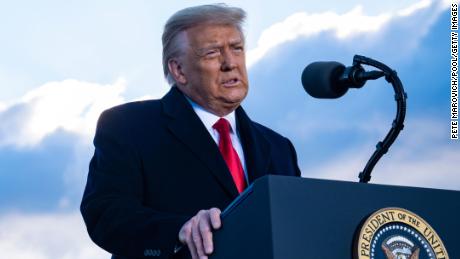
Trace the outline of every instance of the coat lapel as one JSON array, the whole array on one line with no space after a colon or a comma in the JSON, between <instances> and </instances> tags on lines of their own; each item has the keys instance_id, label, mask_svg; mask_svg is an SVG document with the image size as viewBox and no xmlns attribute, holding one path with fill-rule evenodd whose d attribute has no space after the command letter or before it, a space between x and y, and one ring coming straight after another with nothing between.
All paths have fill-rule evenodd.
<instances>
[{"instance_id":1,"label":"coat lapel","mask_svg":"<svg viewBox=\"0 0 460 259\"><path fill-rule=\"evenodd\" d=\"M168 127L169 131L185 145L195 155L206 165L219 183L233 199L238 196L238 192L228 169L223 159L217 146L207 130L199 118L193 110L190 104L176 87L172 87L168 94L162 98L163 110L171 119L169 122Z\"/></svg>"},{"instance_id":2,"label":"coat lapel","mask_svg":"<svg viewBox=\"0 0 460 259\"><path fill-rule=\"evenodd\" d=\"M245 156L246 166L248 172L249 183L251 183L256 179L267 174L268 174L269 165L270 161L270 146L268 141L256 126L256 124L251 121L241 106L236 109L237 125L238 130L242 144Z\"/></svg>"}]
</instances>

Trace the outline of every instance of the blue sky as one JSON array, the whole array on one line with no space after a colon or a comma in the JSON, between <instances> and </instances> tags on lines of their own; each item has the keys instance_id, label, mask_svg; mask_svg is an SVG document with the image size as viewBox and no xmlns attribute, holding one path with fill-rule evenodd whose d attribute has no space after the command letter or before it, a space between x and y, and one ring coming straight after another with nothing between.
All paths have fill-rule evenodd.
<instances>
[{"instance_id":1,"label":"blue sky","mask_svg":"<svg viewBox=\"0 0 460 259\"><path fill-rule=\"evenodd\" d=\"M102 110L125 101L160 97L169 89L162 76L160 39L163 24L173 12L190 5L190 1L171 1L160 6L155 1L10 1L2 3L0 10L0 31L3 39L0 44L0 251L9 258L106 258L106 254L89 241L77 210L86 178L88 162L93 152L92 141L96 119ZM350 90L343 98L335 100L319 100L309 97L302 89L299 76L305 66L316 60L334 60L350 65L354 54L362 54L383 62L398 71L409 97L405 128L389 152L374 169L372 182L460 190L459 164L460 144L449 139L449 73L450 69L448 1L296 1L292 0L281 3L261 1L230 1L226 3L244 8L249 13L246 27L250 92L243 105L251 117L290 138L298 151L299 162L304 177L356 181L358 172L362 170L376 143L383 138L391 125L395 112L392 88L383 80L370 82L362 90ZM193 4L211 3L207 1L194 1Z\"/></svg>"}]
</instances>

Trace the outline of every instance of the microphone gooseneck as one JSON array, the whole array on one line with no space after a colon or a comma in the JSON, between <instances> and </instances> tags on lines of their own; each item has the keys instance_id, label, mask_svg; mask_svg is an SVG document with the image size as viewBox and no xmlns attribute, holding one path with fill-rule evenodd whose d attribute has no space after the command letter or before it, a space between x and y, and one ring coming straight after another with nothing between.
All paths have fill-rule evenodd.
<instances>
[{"instance_id":1,"label":"microphone gooseneck","mask_svg":"<svg viewBox=\"0 0 460 259\"><path fill-rule=\"evenodd\" d=\"M304 88L312 97L319 98L337 98L342 96L347 92L349 88L361 88L365 84L367 80L374 80L379 78L385 76L386 81L392 85L395 93L395 98L397 105L396 117L393 122L390 130L382 141L377 143L376 149L368 161L363 171L359 173L359 181L363 183L368 183L371 178L371 173L373 169L382 156L387 153L388 149L392 145L404 126L404 122L406 111L406 103L407 95L404 90L403 86L396 72L384 64L380 62L364 56L355 55L353 59L353 65L350 67L346 67L342 64L337 62L316 62L312 63L305 68L302 74L301 80ZM366 72L361 65L366 65L374 67L380 70Z\"/></svg>"}]
</instances>

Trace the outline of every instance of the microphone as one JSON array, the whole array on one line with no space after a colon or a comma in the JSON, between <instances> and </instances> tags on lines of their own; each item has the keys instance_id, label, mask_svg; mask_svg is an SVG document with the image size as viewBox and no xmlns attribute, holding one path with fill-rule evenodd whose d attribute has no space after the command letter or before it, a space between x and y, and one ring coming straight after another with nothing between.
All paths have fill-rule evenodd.
<instances>
[{"instance_id":1,"label":"microphone","mask_svg":"<svg viewBox=\"0 0 460 259\"><path fill-rule=\"evenodd\" d=\"M338 62L332 61L326 62L322 61L320 62L314 62L308 65L304 70L301 77L302 84L307 93L313 97L318 98L330 99L331 98L338 98L342 96L347 92L349 88L360 88L370 79L378 79L385 74L381 71L374 71L366 72L360 64L354 64L353 66L347 67Z\"/></svg>"},{"instance_id":2,"label":"microphone","mask_svg":"<svg viewBox=\"0 0 460 259\"><path fill-rule=\"evenodd\" d=\"M392 85L395 93L395 99L397 106L396 113L396 117L393 122L390 130L382 141L378 142L376 149L368 161L363 171L359 173L360 182L365 183L369 182L372 170L380 159L388 150L395 140L404 126L404 122L406 111L406 102L407 96L404 90L402 83L399 78L396 71L384 64L376 60L360 55L355 55L353 59L353 65L350 67L345 67L342 63L332 61L328 62L316 62L312 63L305 68L301 77L302 84L304 88L312 97L319 98L337 98L342 96L347 92L349 88L360 88L365 84L367 80L379 78L385 76L386 81ZM362 65L370 66L380 70L378 70L368 72L363 69Z\"/></svg>"}]
</instances>

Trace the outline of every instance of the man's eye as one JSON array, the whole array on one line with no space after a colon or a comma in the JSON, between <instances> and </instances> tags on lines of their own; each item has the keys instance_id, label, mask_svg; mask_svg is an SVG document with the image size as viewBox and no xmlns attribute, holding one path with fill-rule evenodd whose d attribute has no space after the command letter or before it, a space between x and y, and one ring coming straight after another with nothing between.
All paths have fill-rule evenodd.
<instances>
[{"instance_id":1,"label":"man's eye","mask_svg":"<svg viewBox=\"0 0 460 259\"><path fill-rule=\"evenodd\" d=\"M233 49L238 52L240 52L244 51L244 47L242 46L235 46Z\"/></svg>"},{"instance_id":2,"label":"man's eye","mask_svg":"<svg viewBox=\"0 0 460 259\"><path fill-rule=\"evenodd\" d=\"M212 49L207 51L206 50L205 55L208 57L212 57L216 56L220 54L220 51L217 49Z\"/></svg>"}]
</instances>

